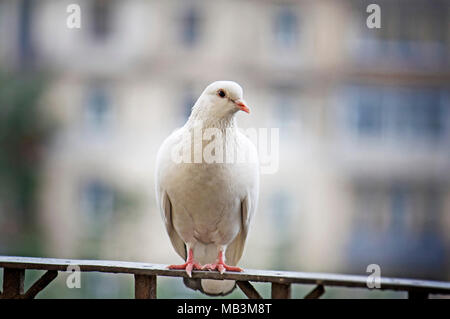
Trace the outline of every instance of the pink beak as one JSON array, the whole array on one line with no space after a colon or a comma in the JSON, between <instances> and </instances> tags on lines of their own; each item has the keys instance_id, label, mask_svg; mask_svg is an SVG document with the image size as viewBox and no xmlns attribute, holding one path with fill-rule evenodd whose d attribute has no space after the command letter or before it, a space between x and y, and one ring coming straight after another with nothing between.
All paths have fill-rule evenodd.
<instances>
[{"instance_id":1,"label":"pink beak","mask_svg":"<svg viewBox=\"0 0 450 319\"><path fill-rule=\"evenodd\" d=\"M239 99L234 102L239 108L241 110L249 114L250 112L250 110L246 104L244 100L240 99Z\"/></svg>"}]
</instances>

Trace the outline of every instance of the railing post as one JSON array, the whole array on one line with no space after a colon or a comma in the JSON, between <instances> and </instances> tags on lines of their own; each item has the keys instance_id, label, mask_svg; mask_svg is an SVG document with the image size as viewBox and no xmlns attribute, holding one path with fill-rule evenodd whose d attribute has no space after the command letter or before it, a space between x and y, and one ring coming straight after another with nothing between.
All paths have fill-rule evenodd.
<instances>
[{"instance_id":1,"label":"railing post","mask_svg":"<svg viewBox=\"0 0 450 319\"><path fill-rule=\"evenodd\" d=\"M261 295L258 292L251 284L250 282L246 281L236 281L236 283L239 287L249 299L262 299Z\"/></svg>"},{"instance_id":2,"label":"railing post","mask_svg":"<svg viewBox=\"0 0 450 319\"><path fill-rule=\"evenodd\" d=\"M32 299L36 297L36 295L46 287L57 277L58 273L57 271L49 270L30 287L22 297L24 299Z\"/></svg>"},{"instance_id":3,"label":"railing post","mask_svg":"<svg viewBox=\"0 0 450 319\"><path fill-rule=\"evenodd\" d=\"M157 297L157 276L153 275L140 275L134 274L135 280L135 298L138 299L156 299Z\"/></svg>"},{"instance_id":4,"label":"railing post","mask_svg":"<svg viewBox=\"0 0 450 319\"><path fill-rule=\"evenodd\" d=\"M23 294L24 290L24 285L25 269L20 269L4 268L3 285L3 291L0 297L3 299L10 299L19 297Z\"/></svg>"},{"instance_id":5,"label":"railing post","mask_svg":"<svg viewBox=\"0 0 450 319\"><path fill-rule=\"evenodd\" d=\"M323 285L319 284L310 292L303 298L306 299L318 299L325 293L325 289L324 289Z\"/></svg>"},{"instance_id":6,"label":"railing post","mask_svg":"<svg viewBox=\"0 0 450 319\"><path fill-rule=\"evenodd\" d=\"M291 297L291 286L290 284L278 283L272 283L272 287L271 294L272 299L290 299Z\"/></svg>"}]
</instances>

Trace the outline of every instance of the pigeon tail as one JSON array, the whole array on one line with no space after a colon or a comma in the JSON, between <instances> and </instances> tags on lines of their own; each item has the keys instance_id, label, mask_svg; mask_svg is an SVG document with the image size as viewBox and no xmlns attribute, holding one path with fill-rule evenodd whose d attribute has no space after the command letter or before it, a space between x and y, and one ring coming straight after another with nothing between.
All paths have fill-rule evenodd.
<instances>
[{"instance_id":1,"label":"pigeon tail","mask_svg":"<svg viewBox=\"0 0 450 319\"><path fill-rule=\"evenodd\" d=\"M235 290L236 286L236 282L233 280L224 280L202 279L194 279L184 277L183 281L186 286L194 290L198 290L203 293L210 296L224 296L229 294Z\"/></svg>"}]
</instances>

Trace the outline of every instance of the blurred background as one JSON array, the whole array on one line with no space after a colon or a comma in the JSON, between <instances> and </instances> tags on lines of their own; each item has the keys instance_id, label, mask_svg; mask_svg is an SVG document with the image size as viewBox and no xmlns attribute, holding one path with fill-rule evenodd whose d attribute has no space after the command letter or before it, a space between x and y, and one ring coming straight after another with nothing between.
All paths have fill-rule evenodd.
<instances>
[{"instance_id":1,"label":"blurred background","mask_svg":"<svg viewBox=\"0 0 450 319\"><path fill-rule=\"evenodd\" d=\"M346 0L305 1L249 0L174 1L118 0L65 1L0 0L0 254L5 255L175 263L182 262L169 243L154 197L154 169L157 149L165 137L184 123L196 98L211 81L226 79L240 82L253 114L238 114L240 127L280 128L279 169L275 174L262 176L259 206L240 266L248 268L340 273L365 275L367 264L380 264L382 275L450 281L450 5L448 1L410 0L375 1L381 8L381 29L369 29L366 25L368 2ZM37 297L84 298L133 298L133 276L83 273L81 289L67 289L64 273ZM179 278L159 278L158 297L204 297L184 287ZM400 293L335 288L327 290L325 297L405 297ZM81 6L81 29L67 29L67 6L73 2ZM301 297L310 287L294 286L293 297ZM255 286L268 296L270 288L263 284ZM25 279L29 282L41 274L33 272ZM230 297L245 297L237 289Z\"/></svg>"}]
</instances>

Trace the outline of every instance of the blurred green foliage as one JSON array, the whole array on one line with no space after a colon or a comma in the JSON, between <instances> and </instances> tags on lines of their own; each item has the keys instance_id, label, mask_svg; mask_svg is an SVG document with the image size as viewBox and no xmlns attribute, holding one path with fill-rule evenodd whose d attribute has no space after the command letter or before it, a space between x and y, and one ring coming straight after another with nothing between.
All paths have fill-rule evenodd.
<instances>
[{"instance_id":1,"label":"blurred green foliage","mask_svg":"<svg viewBox=\"0 0 450 319\"><path fill-rule=\"evenodd\" d=\"M36 194L39 182L40 165L44 147L52 131L50 121L45 116L40 106L41 96L45 89L46 77L39 73L7 73L0 71L0 253L17 254L22 253L39 254L38 241L34 240L39 236L32 235L37 233L35 218L36 202L37 198Z\"/></svg>"}]
</instances>

